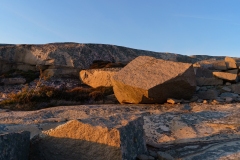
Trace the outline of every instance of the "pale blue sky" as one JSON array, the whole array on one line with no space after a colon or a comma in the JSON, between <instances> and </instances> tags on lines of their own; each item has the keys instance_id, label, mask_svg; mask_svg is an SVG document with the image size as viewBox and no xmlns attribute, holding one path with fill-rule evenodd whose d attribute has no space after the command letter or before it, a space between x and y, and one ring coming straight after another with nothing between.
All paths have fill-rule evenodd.
<instances>
[{"instance_id":1,"label":"pale blue sky","mask_svg":"<svg viewBox=\"0 0 240 160\"><path fill-rule=\"evenodd\" d=\"M56 42L100 43L105 44L111 44L146 50L161 52L169 52L187 55L223 55L240 57L240 0L1 0L0 7L0 43L27 44L42 44Z\"/></svg>"}]
</instances>

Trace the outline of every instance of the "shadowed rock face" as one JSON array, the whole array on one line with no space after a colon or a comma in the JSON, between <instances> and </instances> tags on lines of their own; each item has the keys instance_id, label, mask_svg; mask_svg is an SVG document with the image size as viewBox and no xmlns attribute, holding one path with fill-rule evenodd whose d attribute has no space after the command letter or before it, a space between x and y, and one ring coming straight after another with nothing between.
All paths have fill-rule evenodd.
<instances>
[{"instance_id":1,"label":"shadowed rock face","mask_svg":"<svg viewBox=\"0 0 240 160\"><path fill-rule=\"evenodd\" d=\"M116 97L120 103L163 103L167 101L167 98L186 99L190 99L195 91L196 85L196 81L194 72L192 64L176 62L166 61L160 59L156 59L152 57L144 56L140 56L135 59L126 66L112 77L112 81L113 85L114 93Z\"/></svg>"},{"instance_id":2,"label":"shadowed rock face","mask_svg":"<svg viewBox=\"0 0 240 160\"><path fill-rule=\"evenodd\" d=\"M27 160L29 155L30 136L30 132L26 131L22 132L16 133L0 134L0 159L3 160Z\"/></svg>"},{"instance_id":3,"label":"shadowed rock face","mask_svg":"<svg viewBox=\"0 0 240 160\"><path fill-rule=\"evenodd\" d=\"M7 71L11 69L22 69L31 70L35 69L35 65L45 66L49 68L54 67L82 69L87 69L91 65L93 61L97 60L101 60L113 62L113 61L120 62L128 62L139 56L143 55L147 55L167 60L186 62L192 62L195 60L190 57L176 54L155 52L134 49L112 45L94 44L63 43L52 43L54 44L36 45L6 45L0 46L0 59L1 63L0 66L0 72Z\"/></svg>"}]
</instances>

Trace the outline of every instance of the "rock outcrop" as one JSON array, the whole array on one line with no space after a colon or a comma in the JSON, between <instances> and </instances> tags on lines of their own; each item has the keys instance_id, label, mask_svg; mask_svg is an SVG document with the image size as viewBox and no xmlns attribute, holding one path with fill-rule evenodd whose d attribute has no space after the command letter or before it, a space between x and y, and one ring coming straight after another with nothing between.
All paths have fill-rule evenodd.
<instances>
[{"instance_id":1,"label":"rock outcrop","mask_svg":"<svg viewBox=\"0 0 240 160\"><path fill-rule=\"evenodd\" d=\"M23 131L25 132L0 134L0 159L3 160L27 160L29 156L30 138L30 132L26 131Z\"/></svg>"},{"instance_id":2,"label":"rock outcrop","mask_svg":"<svg viewBox=\"0 0 240 160\"><path fill-rule=\"evenodd\" d=\"M196 82L193 68L192 64L176 62L169 61L165 61L160 59L156 59L152 57L144 56L139 56L139 57L130 62L130 63L112 77L112 81L113 85L114 93L116 97L120 103L162 103L166 102L168 98L185 99L190 99L195 91L196 86Z\"/></svg>"},{"instance_id":3,"label":"rock outcrop","mask_svg":"<svg viewBox=\"0 0 240 160\"><path fill-rule=\"evenodd\" d=\"M156 52L147 51L134 49L112 45L96 44L89 44L67 43L50 43L52 44L36 45L4 45L0 46L0 73L6 72L12 69L17 69L26 71L29 70L40 70L36 65L40 66L45 69L61 69L61 71L51 70L55 73L54 75L56 76L58 72L63 73L65 72L64 69L68 70L71 69L77 69L75 75L78 75L80 69L88 69L93 61L100 60L112 62L128 62L139 56L143 55L147 55L162 59L175 61L186 62L195 62L193 58L177 54Z\"/></svg>"}]
</instances>

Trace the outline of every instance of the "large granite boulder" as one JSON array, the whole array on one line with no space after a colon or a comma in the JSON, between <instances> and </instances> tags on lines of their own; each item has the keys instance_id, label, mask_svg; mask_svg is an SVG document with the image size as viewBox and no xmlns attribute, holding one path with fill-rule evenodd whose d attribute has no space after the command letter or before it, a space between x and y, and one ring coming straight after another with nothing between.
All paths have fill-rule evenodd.
<instances>
[{"instance_id":1,"label":"large granite boulder","mask_svg":"<svg viewBox=\"0 0 240 160\"><path fill-rule=\"evenodd\" d=\"M0 134L0 159L3 160L28 160L29 153L30 139L30 132L26 131L22 132L16 133Z\"/></svg>"},{"instance_id":2,"label":"large granite boulder","mask_svg":"<svg viewBox=\"0 0 240 160\"><path fill-rule=\"evenodd\" d=\"M143 154L147 152L146 147L144 136L143 125L143 118L139 117L139 118L136 117L130 120L123 120L116 123L112 122L111 120L107 120L103 118L97 118L78 120L72 120L51 130L45 131L41 134L33 138L31 143L32 145L31 159L35 160L40 159L51 159L64 160L68 159L75 160L84 160L88 159L95 160L101 160L105 159L114 160L120 160L124 159L131 160L135 160L138 154Z\"/></svg>"},{"instance_id":3,"label":"large granite boulder","mask_svg":"<svg viewBox=\"0 0 240 160\"><path fill-rule=\"evenodd\" d=\"M94 88L96 88L100 86L103 86L108 87L112 86L111 77L120 70L122 69L120 68L104 68L100 69L92 69L84 70L80 71L79 77L80 75L80 80L84 83Z\"/></svg>"},{"instance_id":4,"label":"large granite boulder","mask_svg":"<svg viewBox=\"0 0 240 160\"><path fill-rule=\"evenodd\" d=\"M195 91L196 87L196 80L192 64L186 63L175 62L162 60L147 56L139 56L139 57L130 62L130 63L112 77L112 81L113 85L114 93L116 97L120 103L163 103L167 101L167 98L186 99L190 99Z\"/></svg>"}]
</instances>

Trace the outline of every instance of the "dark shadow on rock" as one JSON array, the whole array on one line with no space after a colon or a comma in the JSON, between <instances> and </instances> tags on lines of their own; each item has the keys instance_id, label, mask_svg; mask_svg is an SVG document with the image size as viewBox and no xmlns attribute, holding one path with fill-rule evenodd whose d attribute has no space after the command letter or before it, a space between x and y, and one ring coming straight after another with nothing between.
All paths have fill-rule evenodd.
<instances>
[{"instance_id":1,"label":"dark shadow on rock","mask_svg":"<svg viewBox=\"0 0 240 160\"><path fill-rule=\"evenodd\" d=\"M124 154L122 158L122 152L120 147L112 146L93 142L89 141L76 139L66 138L53 137L49 137L42 139L37 136L32 139L31 143L30 152L30 160L119 160L124 159Z\"/></svg>"}]
</instances>

